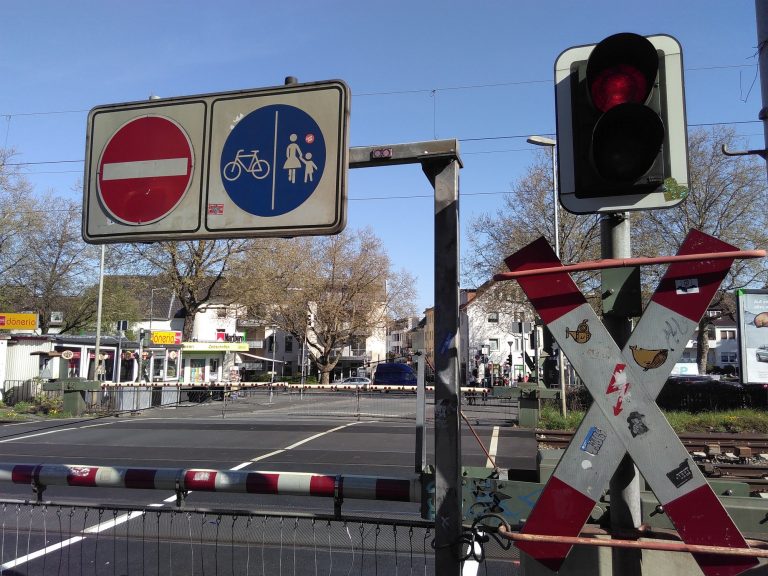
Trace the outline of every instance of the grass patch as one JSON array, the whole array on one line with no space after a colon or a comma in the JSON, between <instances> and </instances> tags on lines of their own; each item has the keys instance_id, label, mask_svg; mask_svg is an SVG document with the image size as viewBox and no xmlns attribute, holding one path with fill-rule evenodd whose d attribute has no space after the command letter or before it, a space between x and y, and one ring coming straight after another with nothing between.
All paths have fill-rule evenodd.
<instances>
[{"instance_id":1,"label":"grass patch","mask_svg":"<svg viewBox=\"0 0 768 576\"><path fill-rule=\"evenodd\" d=\"M585 412L581 411L568 411L567 416L564 418L561 414L559 409L551 406L543 406L539 413L539 421L537 428L549 430L575 430L584 418Z\"/></svg>"},{"instance_id":2,"label":"grass patch","mask_svg":"<svg viewBox=\"0 0 768 576\"><path fill-rule=\"evenodd\" d=\"M760 410L746 409L738 409L719 412L708 412L692 413L676 411L663 411L673 429L679 433L712 432L751 433L768 434L768 412ZM541 408L538 428L548 430L575 430L585 415L584 411L569 411L566 418L562 417L558 409L549 406Z\"/></svg>"}]
</instances>

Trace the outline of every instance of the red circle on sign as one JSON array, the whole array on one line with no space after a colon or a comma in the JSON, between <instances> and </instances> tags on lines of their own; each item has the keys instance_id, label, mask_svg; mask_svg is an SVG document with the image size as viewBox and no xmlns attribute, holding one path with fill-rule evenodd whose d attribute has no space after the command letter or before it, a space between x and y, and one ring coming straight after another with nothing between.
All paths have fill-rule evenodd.
<instances>
[{"instance_id":1,"label":"red circle on sign","mask_svg":"<svg viewBox=\"0 0 768 576\"><path fill-rule=\"evenodd\" d=\"M310 133L305 136L305 141L307 144L311 144L314 143L315 139L315 138L314 134Z\"/></svg>"},{"instance_id":2,"label":"red circle on sign","mask_svg":"<svg viewBox=\"0 0 768 576\"><path fill-rule=\"evenodd\" d=\"M171 119L158 116L147 116L131 120L116 131L105 146L98 167L98 179L99 197L104 207L115 220L132 225L150 224L167 216L181 201L189 187L193 168L191 143L183 129Z\"/></svg>"}]
</instances>

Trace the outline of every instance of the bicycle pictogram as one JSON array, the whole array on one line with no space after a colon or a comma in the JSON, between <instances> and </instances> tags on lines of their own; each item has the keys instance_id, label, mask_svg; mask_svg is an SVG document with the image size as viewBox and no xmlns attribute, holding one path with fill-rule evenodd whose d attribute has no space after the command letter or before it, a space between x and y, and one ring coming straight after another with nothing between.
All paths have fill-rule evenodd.
<instances>
[{"instance_id":1,"label":"bicycle pictogram","mask_svg":"<svg viewBox=\"0 0 768 576\"><path fill-rule=\"evenodd\" d=\"M229 181L236 181L241 175L243 170L251 175L258 180L266 178L270 171L270 166L269 162L258 157L259 150L255 149L251 150L251 153L245 154L245 149L239 149L236 154L235 158L224 166L223 173L223 177ZM246 164L243 160L250 161Z\"/></svg>"}]
</instances>

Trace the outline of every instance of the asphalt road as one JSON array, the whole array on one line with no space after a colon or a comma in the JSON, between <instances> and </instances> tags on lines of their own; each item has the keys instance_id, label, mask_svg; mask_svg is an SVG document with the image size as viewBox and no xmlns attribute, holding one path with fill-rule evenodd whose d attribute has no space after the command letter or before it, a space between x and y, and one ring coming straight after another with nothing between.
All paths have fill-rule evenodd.
<instances>
[{"instance_id":1,"label":"asphalt road","mask_svg":"<svg viewBox=\"0 0 768 576\"><path fill-rule=\"evenodd\" d=\"M91 420L66 420L4 425L0 427L0 458L2 462L45 463L162 468L204 468L342 474L407 478L414 476L415 423L411 420L368 417L327 417L287 415L270 404L264 409L228 411L222 401L203 404L151 409L141 413ZM125 506L175 508L172 492L51 486L44 493L45 501L85 504L100 512L73 521L70 511L68 534L83 534L86 528L115 518L106 506ZM278 511L285 514L333 514L333 501L318 498L193 492L188 495L186 507L199 510ZM536 442L532 431L484 425L482 407L467 407L480 440L493 451L500 469L535 469ZM6 514L2 526L3 542L9 537L1 557L4 574L61 573L62 552L57 551L58 568L52 560L40 571L46 555L15 567L15 560L56 541L30 528L39 521L33 516L20 518L16 510L15 555L9 528L14 519ZM419 518L418 503L346 500L342 509L343 514L370 518ZM79 544L80 559L67 557L67 572L85 572L92 551L95 564L110 540L122 534L117 527L103 530L101 552L93 551L93 538ZM462 426L462 464L469 466L485 466L488 459L468 427ZM169 536L167 553L160 554L160 530L157 526L157 573L168 572L163 567L175 546L180 547L175 557L191 563L194 559L190 524L189 547ZM213 539L204 515L201 526L196 526L194 541L201 548L198 557L220 560L218 545L214 555L203 552ZM431 552L414 561L414 549L426 548L422 537L411 534L409 543L400 542L395 534L397 546L410 550L410 566L431 562ZM34 499L31 487L6 483L0 485L1 499ZM120 545L113 540L112 553L115 558L110 573L129 573L137 558L127 552L134 544L125 544L124 568L117 569ZM283 569L283 520L270 528L274 541L279 530L279 574ZM238 557L232 550L229 559L233 573L247 573L249 569L235 571L235 564L250 563L250 544L246 561L243 549ZM146 528L142 528L142 560L156 558L147 548ZM309 549L294 547L293 565L308 562L300 559ZM363 549L375 536L360 524ZM427 438L428 462L434 464L432 429ZM298 524L285 532L286 543L299 532ZM338 566L343 564L346 552L334 558ZM381 558L382 568L398 556ZM353 546L351 563L364 561L365 557L355 559ZM38 568L37 572L26 572L21 566ZM235 534L236 515L229 531ZM333 539L346 538L340 526L341 536L334 534ZM217 565L209 572L222 574ZM59 513L58 526L66 525ZM132 537L126 526L125 541ZM221 522L217 519L216 542ZM312 541L317 541L313 522ZM374 541L378 547L379 528ZM148 523L146 513L140 521ZM63 529L57 538L64 540ZM327 525L329 544L331 526ZM137 522L126 518L126 524Z\"/></svg>"}]
</instances>

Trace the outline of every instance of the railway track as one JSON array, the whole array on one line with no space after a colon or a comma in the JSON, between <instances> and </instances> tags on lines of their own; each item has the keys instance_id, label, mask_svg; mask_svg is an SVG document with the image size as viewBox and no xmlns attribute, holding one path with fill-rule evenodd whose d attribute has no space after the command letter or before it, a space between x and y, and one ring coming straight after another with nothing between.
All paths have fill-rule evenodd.
<instances>
[{"instance_id":1,"label":"railway track","mask_svg":"<svg viewBox=\"0 0 768 576\"><path fill-rule=\"evenodd\" d=\"M719 446L720 454L732 453L738 456L740 451L746 455L745 447L751 451L750 456L756 456L760 454L768 454L768 435L756 434L710 433L687 433L678 435L680 439L689 452L703 452L709 455L713 449L709 447ZM536 436L540 447L555 448L566 448L573 436L573 432L561 430L536 430Z\"/></svg>"},{"instance_id":2,"label":"railway track","mask_svg":"<svg viewBox=\"0 0 768 576\"><path fill-rule=\"evenodd\" d=\"M733 480L747 482L753 492L768 493L768 435L754 434L710 433L689 433L679 435L680 440L692 455L704 474L711 479ZM540 448L565 449L574 437L572 432L561 430L537 430L536 437Z\"/></svg>"}]
</instances>

